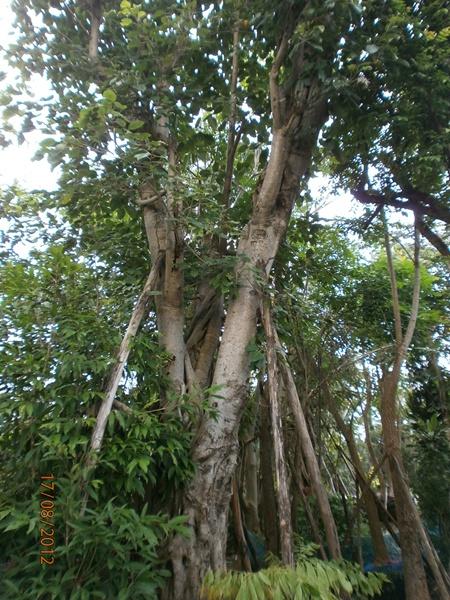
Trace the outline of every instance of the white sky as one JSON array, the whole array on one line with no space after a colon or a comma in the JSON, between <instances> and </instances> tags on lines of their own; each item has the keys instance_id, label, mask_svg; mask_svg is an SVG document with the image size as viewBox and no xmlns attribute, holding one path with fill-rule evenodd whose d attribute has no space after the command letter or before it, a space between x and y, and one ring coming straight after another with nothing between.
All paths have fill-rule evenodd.
<instances>
[{"instance_id":1,"label":"white sky","mask_svg":"<svg viewBox=\"0 0 450 600\"><path fill-rule=\"evenodd\" d=\"M0 186L10 185L16 183L28 190L37 189L54 190L56 186L58 175L56 171L52 172L46 160L38 161L33 161L32 157L38 148L40 141L46 137L36 130L25 134L25 141L22 145L14 144L0 150ZM0 47L6 47L14 39L13 26L13 14L10 7L10 0L0 0ZM49 95L49 88L47 82L40 77L36 77L32 84L33 95L37 97ZM1 52L0 55L0 70L7 73L7 78L0 83L0 88L4 87L6 81L11 83L14 79L14 74L8 66Z\"/></svg>"},{"instance_id":2,"label":"white sky","mask_svg":"<svg viewBox=\"0 0 450 600\"><path fill-rule=\"evenodd\" d=\"M25 134L25 142L21 145L13 144L5 148L0 148L0 187L16 183L26 190L41 189L50 191L57 188L58 170L52 171L48 163L45 159L38 161L32 160L41 140L48 136L41 134L38 130ZM352 200L350 194L342 194L336 196L322 190L323 199L319 213L322 218L332 218L342 216L350 217L361 213L361 207L356 201ZM0 47L6 47L14 39L13 22L13 15L10 5L10 0L0 0ZM36 76L31 86L33 95L37 98L49 95L49 85L43 78ZM0 89L4 87L6 81L13 81L14 75L0 52L0 70L7 73L7 79L0 83ZM315 197L319 197L319 191L326 186L326 179L319 177L313 180L310 185Z\"/></svg>"}]
</instances>

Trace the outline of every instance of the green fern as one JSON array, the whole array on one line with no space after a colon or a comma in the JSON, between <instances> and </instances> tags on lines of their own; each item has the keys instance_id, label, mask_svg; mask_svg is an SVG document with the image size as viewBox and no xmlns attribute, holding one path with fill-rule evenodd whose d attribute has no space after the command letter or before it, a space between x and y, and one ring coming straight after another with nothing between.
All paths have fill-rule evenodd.
<instances>
[{"instance_id":1,"label":"green fern","mask_svg":"<svg viewBox=\"0 0 450 600\"><path fill-rule=\"evenodd\" d=\"M352 594L352 598L371 598L381 593L382 586L388 580L385 575L369 573L365 576L357 565L344 561L331 561L327 562L314 558L300 559L295 567L288 567L280 565L275 565L255 573L233 572L208 572L204 580L202 590L202 600L311 600L315 599L328 600L339 600L343 592L348 594Z\"/></svg>"}]
</instances>

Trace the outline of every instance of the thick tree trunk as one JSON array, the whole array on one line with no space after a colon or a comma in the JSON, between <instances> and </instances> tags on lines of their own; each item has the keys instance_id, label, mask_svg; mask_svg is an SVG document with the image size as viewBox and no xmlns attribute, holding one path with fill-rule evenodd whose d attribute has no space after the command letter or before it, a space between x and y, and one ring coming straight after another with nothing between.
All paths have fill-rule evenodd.
<instances>
[{"instance_id":1,"label":"thick tree trunk","mask_svg":"<svg viewBox=\"0 0 450 600\"><path fill-rule=\"evenodd\" d=\"M249 359L247 348L255 336L257 311L259 303L259 274L268 276L281 241L286 231L293 204L298 193L299 181L308 169L318 133L326 117L326 104L313 83L309 88L302 112L274 130L270 158L261 188L255 198L252 218L243 231L237 250L238 257L242 257L236 267L237 290L228 308L212 383L220 389L220 397L215 400L216 418L203 421L198 437L198 443L193 450L193 457L197 464L197 471L184 496L182 511L187 516L192 535L188 540L178 537L173 540L170 551L173 574L171 597L177 600L192 600L198 598L201 581L208 569L225 569L227 514L231 490L231 481L237 459L237 434L247 392L247 382L249 374Z\"/></svg>"}]
</instances>

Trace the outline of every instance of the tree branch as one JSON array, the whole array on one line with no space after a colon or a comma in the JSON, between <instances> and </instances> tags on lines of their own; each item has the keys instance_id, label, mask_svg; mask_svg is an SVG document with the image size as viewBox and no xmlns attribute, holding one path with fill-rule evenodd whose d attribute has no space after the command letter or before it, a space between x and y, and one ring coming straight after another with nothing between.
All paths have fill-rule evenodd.
<instances>
[{"instance_id":1,"label":"tree branch","mask_svg":"<svg viewBox=\"0 0 450 600\"><path fill-rule=\"evenodd\" d=\"M164 257L160 255L155 262L152 268L133 311L125 334L122 340L116 359L115 363L112 368L106 386L105 396L103 400L97 415L95 427L91 437L90 450L91 457L88 461L88 464L93 465L92 452L98 452L101 447L107 422L123 372L131 349L131 344L145 315L148 303L159 277L160 268Z\"/></svg>"},{"instance_id":2,"label":"tree branch","mask_svg":"<svg viewBox=\"0 0 450 600\"><path fill-rule=\"evenodd\" d=\"M446 257L450 256L450 249L442 239L442 238L433 231L431 229L421 218L417 218L417 227L420 232L429 242L432 245L436 248L441 255Z\"/></svg>"},{"instance_id":3,"label":"tree branch","mask_svg":"<svg viewBox=\"0 0 450 600\"><path fill-rule=\"evenodd\" d=\"M271 105L273 117L273 125L275 130L280 129L284 123L285 103L286 99L284 93L277 81L279 72L288 50L288 33L285 31L280 42L277 53L271 68L269 79L269 85Z\"/></svg>"},{"instance_id":4,"label":"tree branch","mask_svg":"<svg viewBox=\"0 0 450 600\"><path fill-rule=\"evenodd\" d=\"M397 349L399 349L402 343L403 339L399 299L397 282L390 241L388 227L384 210L382 210L381 214L384 230L384 239L387 262L390 279L393 310L395 331L395 336Z\"/></svg>"}]
</instances>

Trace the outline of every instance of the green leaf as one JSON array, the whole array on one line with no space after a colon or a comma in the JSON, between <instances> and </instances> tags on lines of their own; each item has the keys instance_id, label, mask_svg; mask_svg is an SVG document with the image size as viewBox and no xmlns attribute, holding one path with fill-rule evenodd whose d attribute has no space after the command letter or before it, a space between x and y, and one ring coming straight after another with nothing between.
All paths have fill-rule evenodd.
<instances>
[{"instance_id":1,"label":"green leaf","mask_svg":"<svg viewBox=\"0 0 450 600\"><path fill-rule=\"evenodd\" d=\"M135 130L139 129L144 125L144 121L142 120L137 119L130 122L128 126L130 130L134 131Z\"/></svg>"},{"instance_id":2,"label":"green leaf","mask_svg":"<svg viewBox=\"0 0 450 600\"><path fill-rule=\"evenodd\" d=\"M109 102L115 102L117 98L117 96L116 94L112 89L108 88L102 94L103 98Z\"/></svg>"}]
</instances>

